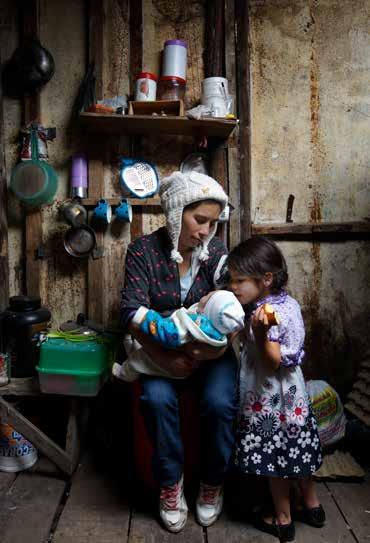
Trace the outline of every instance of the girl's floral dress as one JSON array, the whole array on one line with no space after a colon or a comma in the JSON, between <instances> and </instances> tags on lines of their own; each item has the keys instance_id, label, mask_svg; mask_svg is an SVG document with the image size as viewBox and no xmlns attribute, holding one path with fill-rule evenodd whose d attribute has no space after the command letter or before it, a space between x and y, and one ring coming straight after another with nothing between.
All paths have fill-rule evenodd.
<instances>
[{"instance_id":1,"label":"girl's floral dress","mask_svg":"<svg viewBox=\"0 0 370 543\"><path fill-rule=\"evenodd\" d=\"M269 303L279 316L280 324L269 329L268 336L269 341L279 342L281 351L281 365L277 371L268 371L259 358L249 318L246 325L246 341L241 358L240 383L240 406L235 463L242 472L260 475L282 477L300 477L312 475L320 466L322 461L321 450L316 421L313 415L302 372L300 366L304 358L304 327L300 307L297 301L283 290L260 301L252 307L252 313L260 304Z\"/></svg>"}]
</instances>

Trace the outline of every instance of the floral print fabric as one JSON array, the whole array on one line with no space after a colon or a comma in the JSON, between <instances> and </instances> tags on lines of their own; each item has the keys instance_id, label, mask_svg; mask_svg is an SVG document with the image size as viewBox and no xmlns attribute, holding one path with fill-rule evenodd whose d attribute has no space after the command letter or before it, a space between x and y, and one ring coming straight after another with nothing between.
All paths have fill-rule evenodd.
<instances>
[{"instance_id":1,"label":"floral print fabric","mask_svg":"<svg viewBox=\"0 0 370 543\"><path fill-rule=\"evenodd\" d=\"M235 463L241 471L258 475L285 477L299 477L311 475L320 467L322 460L316 421L313 415L302 372L300 367L303 357L304 327L298 303L282 290L279 294L260 301L258 305L268 302L278 314L281 321L280 325L272 327L269 332L269 341L278 341L281 347L282 363L277 371L268 371L259 359L259 355L250 326L250 319L247 323L246 343L242 352L240 378L240 406Z\"/></svg>"}]
</instances>

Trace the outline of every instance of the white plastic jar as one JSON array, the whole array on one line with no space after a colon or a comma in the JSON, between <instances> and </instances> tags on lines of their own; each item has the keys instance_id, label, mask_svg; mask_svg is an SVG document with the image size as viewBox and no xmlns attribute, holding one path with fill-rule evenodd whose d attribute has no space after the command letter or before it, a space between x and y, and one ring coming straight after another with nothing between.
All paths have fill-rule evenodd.
<instances>
[{"instance_id":1,"label":"white plastic jar","mask_svg":"<svg viewBox=\"0 0 370 543\"><path fill-rule=\"evenodd\" d=\"M221 77L211 77L203 79L202 83L201 104L210 108L212 117L225 117L228 112L228 103L229 99L228 88L228 79Z\"/></svg>"},{"instance_id":2,"label":"white plastic jar","mask_svg":"<svg viewBox=\"0 0 370 543\"><path fill-rule=\"evenodd\" d=\"M135 101L156 101L157 83L157 77L155 74L148 72L142 72L137 75L135 90Z\"/></svg>"},{"instance_id":3,"label":"white plastic jar","mask_svg":"<svg viewBox=\"0 0 370 543\"><path fill-rule=\"evenodd\" d=\"M187 42L180 40L167 40L164 45L163 57L163 61L162 76L177 77L186 80L187 60Z\"/></svg>"},{"instance_id":4,"label":"white plastic jar","mask_svg":"<svg viewBox=\"0 0 370 543\"><path fill-rule=\"evenodd\" d=\"M223 77L209 77L202 80L202 96L206 97L209 96L220 96L226 99L228 95L228 80Z\"/></svg>"}]
</instances>

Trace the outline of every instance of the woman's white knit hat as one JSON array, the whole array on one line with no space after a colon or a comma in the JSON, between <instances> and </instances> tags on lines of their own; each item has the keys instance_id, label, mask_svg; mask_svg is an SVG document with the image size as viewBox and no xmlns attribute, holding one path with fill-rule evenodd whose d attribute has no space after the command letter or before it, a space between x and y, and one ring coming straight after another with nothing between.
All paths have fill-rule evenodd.
<instances>
[{"instance_id":1,"label":"woman's white knit hat","mask_svg":"<svg viewBox=\"0 0 370 543\"><path fill-rule=\"evenodd\" d=\"M228 203L228 197L219 183L211 177L194 171L187 173L183 173L179 171L175 171L169 176L162 179L159 192L162 208L166 217L167 228L173 247L171 254L171 259L178 263L183 261L182 257L178 250L178 244L181 231L183 210L188 205L196 202L210 199L219 202L221 207L222 212ZM217 223L204 240L198 249L199 253L199 259L203 261L208 259L208 244L215 234L217 227Z\"/></svg>"}]
</instances>

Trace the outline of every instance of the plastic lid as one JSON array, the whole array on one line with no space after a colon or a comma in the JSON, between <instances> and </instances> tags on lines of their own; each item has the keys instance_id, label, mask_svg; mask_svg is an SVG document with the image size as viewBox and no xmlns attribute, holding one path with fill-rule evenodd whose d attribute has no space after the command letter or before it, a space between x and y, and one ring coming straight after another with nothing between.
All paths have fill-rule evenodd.
<instances>
[{"instance_id":1,"label":"plastic lid","mask_svg":"<svg viewBox=\"0 0 370 543\"><path fill-rule=\"evenodd\" d=\"M10 297L8 310L17 312L30 311L40 309L41 305L41 301L39 297L30 297L20 295L22 296L14 296Z\"/></svg>"},{"instance_id":2,"label":"plastic lid","mask_svg":"<svg viewBox=\"0 0 370 543\"><path fill-rule=\"evenodd\" d=\"M164 76L160 77L159 81L176 81L180 83L181 84L186 85L186 80L182 78L175 76Z\"/></svg>"},{"instance_id":3,"label":"plastic lid","mask_svg":"<svg viewBox=\"0 0 370 543\"><path fill-rule=\"evenodd\" d=\"M150 72L143 72L139 73L136 79L140 79L145 78L151 79L155 81L158 79L156 75Z\"/></svg>"},{"instance_id":4,"label":"plastic lid","mask_svg":"<svg viewBox=\"0 0 370 543\"><path fill-rule=\"evenodd\" d=\"M171 45L177 45L182 46L186 48L187 48L187 42L186 42L182 40L166 40L164 46Z\"/></svg>"}]
</instances>

